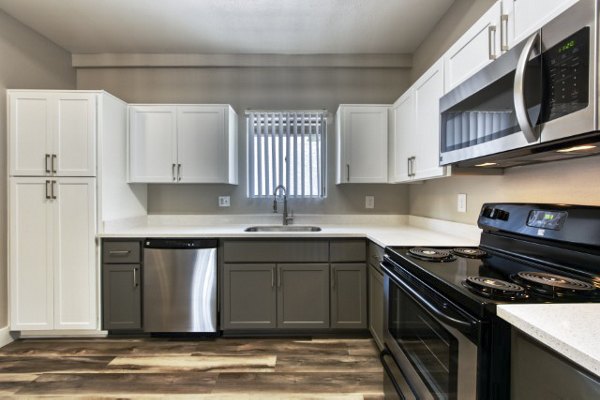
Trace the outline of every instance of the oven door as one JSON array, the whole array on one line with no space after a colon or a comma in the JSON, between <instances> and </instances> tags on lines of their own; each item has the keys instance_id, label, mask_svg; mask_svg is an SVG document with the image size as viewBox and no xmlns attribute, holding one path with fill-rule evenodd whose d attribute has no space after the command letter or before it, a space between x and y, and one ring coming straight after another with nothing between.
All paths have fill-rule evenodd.
<instances>
[{"instance_id":1,"label":"oven door","mask_svg":"<svg viewBox=\"0 0 600 400\"><path fill-rule=\"evenodd\" d=\"M385 303L385 322L384 341L415 395L420 399L458 399L462 400L475 399L477 395L478 361L478 340L482 322L468 316L451 303L440 298L440 295L423 286L419 288L409 277L409 273L399 266L387 264L388 260L381 265L384 271ZM398 276L399 271L405 273L403 277Z\"/></svg>"}]
</instances>

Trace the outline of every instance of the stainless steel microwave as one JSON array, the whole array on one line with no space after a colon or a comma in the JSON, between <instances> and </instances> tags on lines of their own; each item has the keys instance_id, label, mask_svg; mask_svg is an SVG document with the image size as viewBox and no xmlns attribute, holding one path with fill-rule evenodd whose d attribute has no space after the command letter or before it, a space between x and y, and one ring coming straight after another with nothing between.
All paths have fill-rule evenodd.
<instances>
[{"instance_id":1,"label":"stainless steel microwave","mask_svg":"<svg viewBox=\"0 0 600 400\"><path fill-rule=\"evenodd\" d=\"M440 99L440 165L505 167L591 155L600 153L600 137L598 121L599 107L598 30L599 0L581 0L546 25Z\"/></svg>"}]
</instances>

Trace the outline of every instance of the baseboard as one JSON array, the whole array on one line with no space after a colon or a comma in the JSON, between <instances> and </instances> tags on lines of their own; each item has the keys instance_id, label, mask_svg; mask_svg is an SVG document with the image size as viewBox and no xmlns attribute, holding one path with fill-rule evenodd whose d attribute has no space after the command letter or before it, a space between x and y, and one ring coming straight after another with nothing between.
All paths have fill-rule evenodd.
<instances>
[{"instance_id":1,"label":"baseboard","mask_svg":"<svg viewBox=\"0 0 600 400\"><path fill-rule=\"evenodd\" d=\"M0 348L14 341L14 339L10 333L9 328L8 326L7 326L0 329Z\"/></svg>"},{"instance_id":2,"label":"baseboard","mask_svg":"<svg viewBox=\"0 0 600 400\"><path fill-rule=\"evenodd\" d=\"M107 331L95 330L50 330L46 331L20 331L18 334L18 338L24 339L45 338L105 338L108 333Z\"/></svg>"}]
</instances>

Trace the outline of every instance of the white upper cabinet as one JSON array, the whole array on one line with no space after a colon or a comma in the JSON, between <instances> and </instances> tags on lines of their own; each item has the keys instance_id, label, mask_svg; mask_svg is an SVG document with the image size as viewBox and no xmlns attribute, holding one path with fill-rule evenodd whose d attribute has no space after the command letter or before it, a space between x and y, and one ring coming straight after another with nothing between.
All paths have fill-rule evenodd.
<instances>
[{"instance_id":1,"label":"white upper cabinet","mask_svg":"<svg viewBox=\"0 0 600 400\"><path fill-rule=\"evenodd\" d=\"M427 179L446 175L446 168L439 165L440 137L440 117L439 101L444 92L444 73L442 60L438 60L413 86L415 99L415 114L416 118L414 134L415 139L415 149L411 166L411 171L414 179Z\"/></svg>"},{"instance_id":2,"label":"white upper cabinet","mask_svg":"<svg viewBox=\"0 0 600 400\"><path fill-rule=\"evenodd\" d=\"M237 154L230 155L229 151L230 143L233 147L236 140L237 129L229 124L228 118L230 114L227 106L178 106L177 114L178 162L180 166L178 180L183 183L237 183L237 176L230 180L229 171L237 168L230 164L237 164ZM237 124L237 118L233 118L233 124ZM236 160L231 160L232 155ZM235 115L232 109L231 114Z\"/></svg>"},{"instance_id":3,"label":"white upper cabinet","mask_svg":"<svg viewBox=\"0 0 600 400\"><path fill-rule=\"evenodd\" d=\"M502 11L504 18L507 33L507 37L503 40L507 41L509 48L524 40L543 25L570 7L578 2L578 0L502 0Z\"/></svg>"},{"instance_id":4,"label":"white upper cabinet","mask_svg":"<svg viewBox=\"0 0 600 400\"><path fill-rule=\"evenodd\" d=\"M336 145L337 165L336 184L347 183L388 183L388 162L387 158L388 150L388 122L390 105L340 105L337 111L336 120Z\"/></svg>"},{"instance_id":5,"label":"white upper cabinet","mask_svg":"<svg viewBox=\"0 0 600 400\"><path fill-rule=\"evenodd\" d=\"M147 182L160 183L176 181L177 175L177 110L176 106L153 105L151 106L131 106L129 116L129 174L131 182Z\"/></svg>"},{"instance_id":6,"label":"white upper cabinet","mask_svg":"<svg viewBox=\"0 0 600 400\"><path fill-rule=\"evenodd\" d=\"M409 172L410 154L415 128L416 119L414 90L411 88L402 95L392 106L392 116L393 126L390 140L393 144L390 155L392 159L391 165L390 182L395 183L404 182L411 179Z\"/></svg>"},{"instance_id":7,"label":"white upper cabinet","mask_svg":"<svg viewBox=\"0 0 600 400\"><path fill-rule=\"evenodd\" d=\"M390 182L398 183L442 177L447 175L447 168L439 166L439 99L443 95L444 79L443 60L439 60L414 83L392 106L393 127L390 140L393 144L392 153L393 162Z\"/></svg>"},{"instance_id":8,"label":"white upper cabinet","mask_svg":"<svg viewBox=\"0 0 600 400\"><path fill-rule=\"evenodd\" d=\"M131 105L129 115L129 182L160 183L224 183L237 184L237 115L229 105Z\"/></svg>"},{"instance_id":9,"label":"white upper cabinet","mask_svg":"<svg viewBox=\"0 0 600 400\"><path fill-rule=\"evenodd\" d=\"M501 17L501 5L500 1L492 6L459 40L453 44L443 57L444 58L445 80L445 93L449 92L462 82L477 72L501 55L500 29Z\"/></svg>"},{"instance_id":10,"label":"white upper cabinet","mask_svg":"<svg viewBox=\"0 0 600 400\"><path fill-rule=\"evenodd\" d=\"M96 135L97 123L96 119L97 95L93 93L42 91L9 91L9 129L10 151L9 172L11 176L96 176Z\"/></svg>"}]
</instances>

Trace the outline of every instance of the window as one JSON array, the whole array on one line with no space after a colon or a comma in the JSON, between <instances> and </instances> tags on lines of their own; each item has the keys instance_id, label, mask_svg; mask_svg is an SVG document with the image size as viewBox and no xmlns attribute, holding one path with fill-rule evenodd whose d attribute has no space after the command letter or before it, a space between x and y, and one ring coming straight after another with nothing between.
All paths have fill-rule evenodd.
<instances>
[{"instance_id":1,"label":"window","mask_svg":"<svg viewBox=\"0 0 600 400\"><path fill-rule=\"evenodd\" d=\"M326 179L326 111L311 112L307 111L291 112L255 112L247 113L248 165L248 197L268 197L273 195L274 188L280 184L286 187L288 196L293 197L318 198L325 197Z\"/></svg>"}]
</instances>

